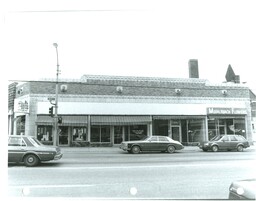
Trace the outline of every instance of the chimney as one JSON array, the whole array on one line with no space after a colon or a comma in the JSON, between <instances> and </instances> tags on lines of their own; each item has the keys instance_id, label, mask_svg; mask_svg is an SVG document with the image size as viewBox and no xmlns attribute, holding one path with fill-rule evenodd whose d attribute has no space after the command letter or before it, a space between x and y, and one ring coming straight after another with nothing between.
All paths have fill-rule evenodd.
<instances>
[{"instance_id":1,"label":"chimney","mask_svg":"<svg viewBox=\"0 0 256 201\"><path fill-rule=\"evenodd\" d=\"M226 76L226 81L229 82L240 83L240 76L235 74L230 64L229 64L226 74L225 78Z\"/></svg>"},{"instance_id":2,"label":"chimney","mask_svg":"<svg viewBox=\"0 0 256 201\"><path fill-rule=\"evenodd\" d=\"M198 60L196 59L190 59L188 65L189 63L189 78L199 78L198 64Z\"/></svg>"}]
</instances>

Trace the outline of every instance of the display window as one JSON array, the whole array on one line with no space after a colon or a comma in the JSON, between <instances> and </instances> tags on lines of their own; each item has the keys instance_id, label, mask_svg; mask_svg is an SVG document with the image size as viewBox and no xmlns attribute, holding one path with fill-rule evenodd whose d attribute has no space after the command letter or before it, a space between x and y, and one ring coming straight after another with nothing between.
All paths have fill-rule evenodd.
<instances>
[{"instance_id":1,"label":"display window","mask_svg":"<svg viewBox=\"0 0 256 201\"><path fill-rule=\"evenodd\" d=\"M204 119L189 119L191 120L187 120L188 134L188 142L197 142L204 141L205 126Z\"/></svg>"},{"instance_id":2,"label":"display window","mask_svg":"<svg viewBox=\"0 0 256 201\"><path fill-rule=\"evenodd\" d=\"M86 141L87 139L87 128L85 127L74 127L72 133L72 141L75 142Z\"/></svg>"},{"instance_id":3,"label":"display window","mask_svg":"<svg viewBox=\"0 0 256 201\"><path fill-rule=\"evenodd\" d=\"M104 126L98 125L100 126L92 126L91 129L91 142L110 142L110 126Z\"/></svg>"},{"instance_id":4,"label":"display window","mask_svg":"<svg viewBox=\"0 0 256 201\"><path fill-rule=\"evenodd\" d=\"M37 139L41 142L45 144L52 143L53 139L52 132L52 126L39 125L37 128Z\"/></svg>"},{"instance_id":5,"label":"display window","mask_svg":"<svg viewBox=\"0 0 256 201\"><path fill-rule=\"evenodd\" d=\"M16 134L19 135L24 135L25 133L25 118L26 120L25 115L21 115L23 116L18 116L16 119Z\"/></svg>"},{"instance_id":6,"label":"display window","mask_svg":"<svg viewBox=\"0 0 256 201\"><path fill-rule=\"evenodd\" d=\"M168 133L169 121L167 120L154 120L153 123L153 135L168 136L169 132Z\"/></svg>"},{"instance_id":7,"label":"display window","mask_svg":"<svg viewBox=\"0 0 256 201\"><path fill-rule=\"evenodd\" d=\"M241 135L246 138L245 119L243 118L231 118L223 119L213 118L208 120L208 139L210 140L214 137L220 135L230 135L232 134Z\"/></svg>"}]
</instances>

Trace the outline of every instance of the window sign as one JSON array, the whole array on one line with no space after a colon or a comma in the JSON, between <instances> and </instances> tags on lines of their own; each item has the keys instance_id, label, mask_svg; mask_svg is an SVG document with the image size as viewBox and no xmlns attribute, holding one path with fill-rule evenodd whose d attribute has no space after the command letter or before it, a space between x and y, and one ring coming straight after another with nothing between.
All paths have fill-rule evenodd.
<instances>
[{"instance_id":1,"label":"window sign","mask_svg":"<svg viewBox=\"0 0 256 201\"><path fill-rule=\"evenodd\" d=\"M29 102L26 100L15 100L14 111L17 113L29 113Z\"/></svg>"}]
</instances>

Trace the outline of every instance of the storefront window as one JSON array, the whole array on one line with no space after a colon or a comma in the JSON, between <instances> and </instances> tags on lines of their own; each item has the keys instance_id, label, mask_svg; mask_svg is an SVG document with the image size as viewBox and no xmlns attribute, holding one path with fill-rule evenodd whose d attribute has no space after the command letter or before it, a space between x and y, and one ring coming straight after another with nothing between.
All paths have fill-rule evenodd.
<instances>
[{"instance_id":1,"label":"storefront window","mask_svg":"<svg viewBox=\"0 0 256 201\"><path fill-rule=\"evenodd\" d=\"M72 138L73 142L86 141L87 133L86 127L74 127L73 129L72 136L73 136Z\"/></svg>"},{"instance_id":2,"label":"storefront window","mask_svg":"<svg viewBox=\"0 0 256 201\"><path fill-rule=\"evenodd\" d=\"M205 133L204 119L190 119L192 120L187 120L188 130L188 142L199 142L204 141L204 131Z\"/></svg>"},{"instance_id":3,"label":"storefront window","mask_svg":"<svg viewBox=\"0 0 256 201\"><path fill-rule=\"evenodd\" d=\"M110 127L108 126L92 126L91 129L91 142L110 142Z\"/></svg>"},{"instance_id":4,"label":"storefront window","mask_svg":"<svg viewBox=\"0 0 256 201\"><path fill-rule=\"evenodd\" d=\"M209 140L216 136L220 135L233 134L241 135L245 137L246 137L245 123L245 119L244 118L232 119L220 119L214 118L216 119L209 119L208 122L208 134Z\"/></svg>"},{"instance_id":5,"label":"storefront window","mask_svg":"<svg viewBox=\"0 0 256 201\"><path fill-rule=\"evenodd\" d=\"M134 126L130 126L130 132L129 137L131 141L134 140L138 140L142 139L147 136L147 125L132 125Z\"/></svg>"},{"instance_id":6,"label":"storefront window","mask_svg":"<svg viewBox=\"0 0 256 201\"><path fill-rule=\"evenodd\" d=\"M23 116L18 116L16 119L16 131L17 129L16 134L19 135L24 135L25 133L25 115L21 115Z\"/></svg>"},{"instance_id":7,"label":"storefront window","mask_svg":"<svg viewBox=\"0 0 256 201\"><path fill-rule=\"evenodd\" d=\"M38 126L37 129L37 139L42 142L52 142L52 126L45 126L41 125L43 126Z\"/></svg>"},{"instance_id":8,"label":"storefront window","mask_svg":"<svg viewBox=\"0 0 256 201\"><path fill-rule=\"evenodd\" d=\"M216 119L209 119L208 122L208 139L210 140L219 135L219 130L217 128L217 123Z\"/></svg>"},{"instance_id":9,"label":"storefront window","mask_svg":"<svg viewBox=\"0 0 256 201\"><path fill-rule=\"evenodd\" d=\"M153 123L153 135L169 136L168 135L168 120L154 120Z\"/></svg>"},{"instance_id":10,"label":"storefront window","mask_svg":"<svg viewBox=\"0 0 256 201\"><path fill-rule=\"evenodd\" d=\"M101 130L101 142L110 142L110 127L109 126L105 126L103 127L102 125Z\"/></svg>"}]
</instances>

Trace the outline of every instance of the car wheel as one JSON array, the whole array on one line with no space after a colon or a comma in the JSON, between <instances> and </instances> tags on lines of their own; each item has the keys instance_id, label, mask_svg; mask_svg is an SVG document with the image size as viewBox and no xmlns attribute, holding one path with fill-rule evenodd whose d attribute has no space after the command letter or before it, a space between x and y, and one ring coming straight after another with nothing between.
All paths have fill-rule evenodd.
<instances>
[{"instance_id":1,"label":"car wheel","mask_svg":"<svg viewBox=\"0 0 256 201\"><path fill-rule=\"evenodd\" d=\"M242 152L244 148L242 145L240 145L237 147L237 151Z\"/></svg>"},{"instance_id":2,"label":"car wheel","mask_svg":"<svg viewBox=\"0 0 256 201\"><path fill-rule=\"evenodd\" d=\"M167 152L170 153L174 153L175 151L175 147L171 145L170 144L167 148Z\"/></svg>"},{"instance_id":3,"label":"car wheel","mask_svg":"<svg viewBox=\"0 0 256 201\"><path fill-rule=\"evenodd\" d=\"M217 145L213 145L215 146L212 146L212 150L213 152L217 152L219 149Z\"/></svg>"},{"instance_id":4,"label":"car wheel","mask_svg":"<svg viewBox=\"0 0 256 201\"><path fill-rule=\"evenodd\" d=\"M37 156L33 154L28 154L30 155L26 155L24 159L24 161L25 165L29 167L36 166L39 162L39 160Z\"/></svg>"},{"instance_id":5,"label":"car wheel","mask_svg":"<svg viewBox=\"0 0 256 201\"><path fill-rule=\"evenodd\" d=\"M131 153L131 150L127 150L128 153Z\"/></svg>"},{"instance_id":6,"label":"car wheel","mask_svg":"<svg viewBox=\"0 0 256 201\"><path fill-rule=\"evenodd\" d=\"M132 147L131 151L133 154L137 154L140 153L140 147L136 145Z\"/></svg>"},{"instance_id":7,"label":"car wheel","mask_svg":"<svg viewBox=\"0 0 256 201\"><path fill-rule=\"evenodd\" d=\"M202 149L205 153L206 152L209 150L204 148Z\"/></svg>"}]
</instances>

